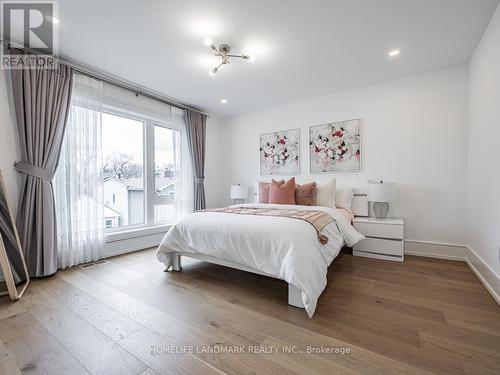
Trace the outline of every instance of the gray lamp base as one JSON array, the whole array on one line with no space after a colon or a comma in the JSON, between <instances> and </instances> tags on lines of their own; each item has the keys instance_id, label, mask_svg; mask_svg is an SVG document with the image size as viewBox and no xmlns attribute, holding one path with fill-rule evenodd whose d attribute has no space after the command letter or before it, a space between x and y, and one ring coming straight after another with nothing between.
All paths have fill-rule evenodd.
<instances>
[{"instance_id":1,"label":"gray lamp base","mask_svg":"<svg viewBox=\"0 0 500 375\"><path fill-rule=\"evenodd\" d=\"M381 218L386 218L389 212L390 208L390 207L389 203L385 202L374 202L373 205L373 210L376 218L383 219Z\"/></svg>"}]
</instances>

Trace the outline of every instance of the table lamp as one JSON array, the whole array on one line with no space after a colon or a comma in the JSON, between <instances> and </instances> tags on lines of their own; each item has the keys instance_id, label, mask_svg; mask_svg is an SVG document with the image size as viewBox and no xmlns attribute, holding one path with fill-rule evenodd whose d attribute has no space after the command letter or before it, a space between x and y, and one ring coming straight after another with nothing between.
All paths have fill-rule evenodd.
<instances>
[{"instance_id":1,"label":"table lamp","mask_svg":"<svg viewBox=\"0 0 500 375\"><path fill-rule=\"evenodd\" d=\"M381 181L369 181L368 186L368 192L367 197L368 201L374 202L373 205L373 210L376 218L381 219L386 218L389 212L390 208L389 203L394 201L395 197L395 184Z\"/></svg>"}]
</instances>

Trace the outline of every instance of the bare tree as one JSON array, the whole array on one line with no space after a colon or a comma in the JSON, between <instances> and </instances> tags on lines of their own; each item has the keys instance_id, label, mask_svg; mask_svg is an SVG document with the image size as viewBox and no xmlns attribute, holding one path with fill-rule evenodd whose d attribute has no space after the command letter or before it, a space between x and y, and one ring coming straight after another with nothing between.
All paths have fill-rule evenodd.
<instances>
[{"instance_id":1,"label":"bare tree","mask_svg":"<svg viewBox=\"0 0 500 375\"><path fill-rule=\"evenodd\" d=\"M103 174L104 178L128 179L128 178L141 177L143 170L143 165L133 162L132 156L126 154L118 153L114 153L109 157L107 159L103 167Z\"/></svg>"}]
</instances>

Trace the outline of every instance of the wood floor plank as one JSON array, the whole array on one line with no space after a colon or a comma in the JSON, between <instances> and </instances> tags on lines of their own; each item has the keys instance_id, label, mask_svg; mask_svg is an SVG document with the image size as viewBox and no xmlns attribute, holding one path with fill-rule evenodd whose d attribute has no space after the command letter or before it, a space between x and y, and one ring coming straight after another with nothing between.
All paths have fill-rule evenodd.
<instances>
[{"instance_id":1,"label":"wood floor plank","mask_svg":"<svg viewBox=\"0 0 500 375\"><path fill-rule=\"evenodd\" d=\"M69 374L82 375L89 375L89 373L41 324L34 319L29 313L25 312L5 319L0 320L0 339L4 344L8 351L13 354L17 366L21 370L23 374L44 374L65 375Z\"/></svg>"},{"instance_id":2,"label":"wood floor plank","mask_svg":"<svg viewBox=\"0 0 500 375\"><path fill-rule=\"evenodd\" d=\"M445 315L443 311L407 303L391 299L374 296L370 294L343 289L342 283L337 284L333 283L325 291L322 298L319 303L332 306L338 306L342 308L370 314L375 314L375 316L386 316L390 319L394 314L403 316L404 318L411 317L417 318L421 320L429 321L439 323L445 323Z\"/></svg>"},{"instance_id":3,"label":"wood floor plank","mask_svg":"<svg viewBox=\"0 0 500 375\"><path fill-rule=\"evenodd\" d=\"M39 323L49 332L91 373L97 375L126 374L135 375L146 368L144 364L117 344L74 313L62 305L33 282L26 296L20 302Z\"/></svg>"},{"instance_id":4,"label":"wood floor plank","mask_svg":"<svg viewBox=\"0 0 500 375\"><path fill-rule=\"evenodd\" d=\"M273 316L280 318L285 318L298 324L316 331L329 334L331 331L333 337L340 334L342 339L351 338L351 343L358 345L369 345L370 349L375 350L379 353L397 355L397 358L410 358L410 360L425 361L426 365L433 365L439 368L451 368L450 373L458 373L462 370L459 361L455 359L448 361L437 357L418 349L418 340L414 342L413 350L408 343L397 342L389 333L379 335L384 332L380 324L374 324L373 319L371 322L373 326L366 330L367 324L364 329L360 328L361 324L356 319L352 319L352 313L344 314L344 321L340 321L338 314L331 310L327 311L318 311L320 315L331 317L323 321L324 324L312 325L308 318L304 316L303 311L291 308L281 303L279 313ZM208 291L214 291L211 287L208 279L206 279L202 289L200 284L199 290ZM248 304L237 300L230 302L234 305L240 305L248 307ZM242 295L233 291L233 295ZM329 326L332 329L324 329ZM377 334L377 326L380 328ZM226 287L231 289L234 286ZM288 314L284 313L288 309Z\"/></svg>"},{"instance_id":5,"label":"wood floor plank","mask_svg":"<svg viewBox=\"0 0 500 375\"><path fill-rule=\"evenodd\" d=\"M342 285L342 289L369 294L378 297L403 302L417 306L424 306L429 308L443 311L445 315L452 311L460 312L466 315L477 316L493 316L498 317L498 306L490 305L493 300L492 296L485 296L480 298L489 306L485 309L463 299L459 299L457 295L452 301L449 298L441 299L433 294L431 289L427 288L420 290L413 288L394 287L391 283L376 282L372 280L362 279L352 275L343 274L337 274L335 278L330 279L337 283Z\"/></svg>"},{"instance_id":6,"label":"wood floor plank","mask_svg":"<svg viewBox=\"0 0 500 375\"><path fill-rule=\"evenodd\" d=\"M20 375L22 374L20 370L15 361L15 359L5 346L0 339L0 375Z\"/></svg>"},{"instance_id":7,"label":"wood floor plank","mask_svg":"<svg viewBox=\"0 0 500 375\"><path fill-rule=\"evenodd\" d=\"M442 355L452 356L462 361L466 361L469 363L478 365L493 370L500 370L500 359L498 355L498 351L491 347L488 348L466 345L462 343L458 343L450 338L447 338L429 333L421 333L423 347L436 353L440 353Z\"/></svg>"},{"instance_id":8,"label":"wood floor plank","mask_svg":"<svg viewBox=\"0 0 500 375\"><path fill-rule=\"evenodd\" d=\"M350 375L359 374L360 372L352 370L337 363L327 360L316 354L286 354L282 351L277 354L262 354L265 358L290 371L295 371L301 374L309 374L328 375L326 374ZM278 347L282 348L287 347L286 343L270 336L260 345L267 347Z\"/></svg>"},{"instance_id":9,"label":"wood floor plank","mask_svg":"<svg viewBox=\"0 0 500 375\"><path fill-rule=\"evenodd\" d=\"M277 318L270 317L258 312L253 311L241 306L228 303L220 300L215 302L211 308L221 316L234 314L240 316L240 324L248 324L253 326L256 330L268 332L269 336L277 339L290 345L296 345L300 348L304 349L308 346L321 347L349 347L352 349L349 356L343 356L331 355L323 357L328 360L362 373L370 373L366 368L373 368L376 374L376 369L384 369L384 372L388 374L392 373L396 374L426 372L413 366L400 361L365 350L361 347L352 344L352 342L341 341L335 338L326 331L313 330L304 327L300 325L285 322ZM311 324L315 324L313 319L306 320ZM402 346L394 344L393 350ZM337 332L337 330L340 325L336 325L333 330ZM428 359L432 363L432 357ZM331 318L335 321L335 316ZM352 333L352 328L348 330Z\"/></svg>"},{"instance_id":10,"label":"wood floor plank","mask_svg":"<svg viewBox=\"0 0 500 375\"><path fill-rule=\"evenodd\" d=\"M135 332L144 327L133 320L127 318L113 309L104 305L90 295L74 287L55 276L49 279L40 285L45 291L61 303L97 329L113 340L118 341Z\"/></svg>"},{"instance_id":11,"label":"wood floor plank","mask_svg":"<svg viewBox=\"0 0 500 375\"><path fill-rule=\"evenodd\" d=\"M0 375L23 375L13 359L9 359L2 362L0 362Z\"/></svg>"},{"instance_id":12,"label":"wood floor plank","mask_svg":"<svg viewBox=\"0 0 500 375\"><path fill-rule=\"evenodd\" d=\"M465 375L498 375L499 371L498 372L498 368L494 369L489 369L480 365L464 360L465 361L462 361L465 371Z\"/></svg>"},{"instance_id":13,"label":"wood floor plank","mask_svg":"<svg viewBox=\"0 0 500 375\"><path fill-rule=\"evenodd\" d=\"M500 308L465 263L408 256L402 264L341 254L327 273L328 285L319 300L315 316L310 320L303 310L287 306L286 282L188 259L183 263L183 272L164 273L153 249L108 259L102 264L60 271L53 277L35 281L24 299L14 304L5 297L0 298L0 340L5 340L4 351L0 344L0 363L18 366L24 374L72 374L123 373L148 375L170 373L355 374L496 374L500 365ZM303 351L307 346L352 348L350 354L340 355L251 352L243 354L200 352L166 355L151 352L151 345L193 346L213 349L238 345L246 348L295 347ZM11 354L2 358L2 352Z\"/></svg>"},{"instance_id":14,"label":"wood floor plank","mask_svg":"<svg viewBox=\"0 0 500 375\"><path fill-rule=\"evenodd\" d=\"M362 315L367 319L388 324L392 324L397 327L410 326L419 333L425 332L444 337L446 337L455 342L475 347L487 349L496 346L500 337L492 332L478 332L477 330L459 326L452 324L448 321L443 320L437 321L427 319L417 315L402 314L397 311L390 312L386 310L378 309L378 305L374 307L369 305L370 297L361 293L361 297L356 299L356 304L349 303L349 298L357 295L354 292L342 294L341 298L336 298L339 297L338 289L334 287L334 293L329 294L334 305L339 305L338 309L351 314L358 314ZM417 305L414 309L418 310Z\"/></svg>"},{"instance_id":15,"label":"wood floor plank","mask_svg":"<svg viewBox=\"0 0 500 375\"><path fill-rule=\"evenodd\" d=\"M209 304L204 304L199 306L199 310L205 315L214 316L218 317L218 320L231 320L235 316L239 316L239 325L232 330L239 330L243 333L250 325L254 331L261 332L264 336L270 332L279 337L289 338L290 332L297 331L298 327L285 324L283 322L276 320L269 321L260 315L254 315L242 314L241 310L231 311L236 306L224 304L224 306ZM77 274L75 278L80 279L80 286L85 287L85 285L90 288L94 289L98 295L105 295L102 286L99 290L95 277L90 277L85 275ZM345 345L337 341L332 341L329 337L323 342L319 341L318 345L321 343L325 345ZM67 273L60 276L71 282L71 278L74 278L75 273L72 273L69 277ZM183 316L188 321L192 322L193 319L191 315ZM361 359L362 355L356 358L356 363L363 363ZM388 361L388 359L374 356L374 358L383 358L379 360L383 363ZM291 309L303 316L303 311L296 309ZM118 305L115 300L112 305ZM229 361L227 366L233 365ZM395 368L400 368L400 366L392 366ZM302 337L306 332L301 332ZM377 363L377 360L373 360L373 363ZM116 286L122 283L115 283ZM399 362L394 361L395 365ZM305 344L303 341L301 345Z\"/></svg>"},{"instance_id":16,"label":"wood floor plank","mask_svg":"<svg viewBox=\"0 0 500 375\"><path fill-rule=\"evenodd\" d=\"M212 347L218 345L236 345L217 336L217 332L207 332L174 317L154 307L100 283L80 272L73 272L59 275L57 276L82 289L94 290L104 303L109 304L125 315L136 320L148 328L152 332L156 332L162 337L163 342L166 340L179 347L193 346L200 347ZM229 355L223 355L198 353L194 355L214 367L221 369L232 369L234 373L247 373L252 370L258 369L262 373L267 373L272 369L279 372L284 369L277 369L265 360L249 357L236 357ZM256 342L247 340L242 337L237 341L241 344L256 345Z\"/></svg>"},{"instance_id":17,"label":"wood floor plank","mask_svg":"<svg viewBox=\"0 0 500 375\"><path fill-rule=\"evenodd\" d=\"M168 353L166 349L171 347L173 343L158 335L146 328L144 328L120 341L121 346L138 357L143 362L160 374L222 374L224 373L198 359L197 357L187 353Z\"/></svg>"},{"instance_id":18,"label":"wood floor plank","mask_svg":"<svg viewBox=\"0 0 500 375\"><path fill-rule=\"evenodd\" d=\"M0 320L3 319L7 318L11 316L26 312L19 303L13 302L12 302L5 297L4 298L0 298Z\"/></svg>"},{"instance_id":19,"label":"wood floor plank","mask_svg":"<svg viewBox=\"0 0 500 375\"><path fill-rule=\"evenodd\" d=\"M222 319L215 314L208 313L201 308L207 302L207 297L200 292L176 285L172 286L166 282L159 282L154 278L146 276L142 278L131 279L122 276L127 274L127 270L123 269L121 273L106 265L107 272L102 272L97 268L82 271L88 275L136 298L167 313L184 318L189 317L190 324L216 335L233 344L250 345L258 345L265 339L266 335L257 333L249 326L245 327L237 324L237 317L231 317L227 319Z\"/></svg>"}]
</instances>

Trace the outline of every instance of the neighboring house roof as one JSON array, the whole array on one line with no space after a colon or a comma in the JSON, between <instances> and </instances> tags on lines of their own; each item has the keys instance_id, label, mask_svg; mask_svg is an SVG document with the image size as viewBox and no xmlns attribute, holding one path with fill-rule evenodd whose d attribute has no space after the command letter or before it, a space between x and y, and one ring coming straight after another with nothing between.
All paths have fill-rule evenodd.
<instances>
[{"instance_id":1,"label":"neighboring house roof","mask_svg":"<svg viewBox=\"0 0 500 375\"><path fill-rule=\"evenodd\" d=\"M122 214L121 213L106 205L86 195L82 195L84 196L79 197L77 204L81 209L85 209L88 207L92 207L96 205L101 205L103 208L104 217L106 218L113 217L121 216Z\"/></svg>"},{"instance_id":2,"label":"neighboring house roof","mask_svg":"<svg viewBox=\"0 0 500 375\"><path fill-rule=\"evenodd\" d=\"M142 178L128 178L130 179L126 179L118 180L123 183L127 186L128 191L129 190L143 190L144 188L144 179Z\"/></svg>"},{"instance_id":3,"label":"neighboring house roof","mask_svg":"<svg viewBox=\"0 0 500 375\"><path fill-rule=\"evenodd\" d=\"M116 210L104 204L104 217L107 218L113 217L122 216L122 214Z\"/></svg>"},{"instance_id":4,"label":"neighboring house roof","mask_svg":"<svg viewBox=\"0 0 500 375\"><path fill-rule=\"evenodd\" d=\"M161 191L170 186L174 184L177 180L172 178L158 177L156 177L155 180L156 186L158 191Z\"/></svg>"}]
</instances>

